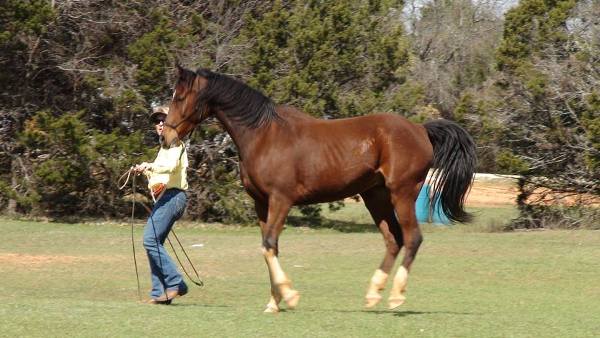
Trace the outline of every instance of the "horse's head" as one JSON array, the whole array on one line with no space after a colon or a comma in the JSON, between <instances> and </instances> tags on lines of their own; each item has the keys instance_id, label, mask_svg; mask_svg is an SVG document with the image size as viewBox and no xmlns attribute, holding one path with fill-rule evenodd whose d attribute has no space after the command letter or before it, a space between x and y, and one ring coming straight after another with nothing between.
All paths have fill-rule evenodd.
<instances>
[{"instance_id":1,"label":"horse's head","mask_svg":"<svg viewBox=\"0 0 600 338\"><path fill-rule=\"evenodd\" d=\"M212 114L206 103L202 98L202 94L208 83L208 79L190 70L183 68L178 64L177 69L178 74L172 100L169 107L169 113L164 124L164 130L161 139L162 147L170 147L177 143L178 140L182 139L187 135L201 122Z\"/></svg>"}]
</instances>

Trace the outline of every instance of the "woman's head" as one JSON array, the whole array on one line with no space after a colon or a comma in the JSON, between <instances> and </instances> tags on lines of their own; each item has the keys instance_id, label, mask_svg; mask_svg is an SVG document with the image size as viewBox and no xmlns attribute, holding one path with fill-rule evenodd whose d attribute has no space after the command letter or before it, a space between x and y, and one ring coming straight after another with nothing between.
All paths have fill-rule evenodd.
<instances>
[{"instance_id":1,"label":"woman's head","mask_svg":"<svg viewBox=\"0 0 600 338\"><path fill-rule=\"evenodd\" d=\"M169 107L167 106L159 106L154 108L152 114L151 112L150 118L152 122L155 126L155 130L158 135L161 136L163 132L164 122L167 116L169 111Z\"/></svg>"}]
</instances>

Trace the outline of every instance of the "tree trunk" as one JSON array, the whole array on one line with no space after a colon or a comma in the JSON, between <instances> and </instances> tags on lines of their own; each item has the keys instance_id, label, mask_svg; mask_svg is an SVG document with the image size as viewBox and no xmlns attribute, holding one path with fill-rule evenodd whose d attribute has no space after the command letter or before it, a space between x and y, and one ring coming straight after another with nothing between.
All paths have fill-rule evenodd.
<instances>
[{"instance_id":1,"label":"tree trunk","mask_svg":"<svg viewBox=\"0 0 600 338\"><path fill-rule=\"evenodd\" d=\"M15 192L18 184L18 164L16 158L11 159L11 186ZM17 203L16 199L11 196L8 201L8 205L7 206L6 211L8 215L15 215L17 212Z\"/></svg>"}]
</instances>

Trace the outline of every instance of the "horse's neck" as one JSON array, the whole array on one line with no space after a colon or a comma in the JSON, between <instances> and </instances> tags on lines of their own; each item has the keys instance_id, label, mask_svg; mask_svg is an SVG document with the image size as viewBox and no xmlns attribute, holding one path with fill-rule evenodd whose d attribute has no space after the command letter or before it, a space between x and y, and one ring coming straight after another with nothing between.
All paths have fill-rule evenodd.
<instances>
[{"instance_id":1,"label":"horse's neck","mask_svg":"<svg viewBox=\"0 0 600 338\"><path fill-rule=\"evenodd\" d=\"M216 117L223 126L230 136L235 144L239 154L242 158L246 157L251 147L260 135L260 128L252 128L238 124L231 120L226 114L220 111L215 114Z\"/></svg>"}]
</instances>

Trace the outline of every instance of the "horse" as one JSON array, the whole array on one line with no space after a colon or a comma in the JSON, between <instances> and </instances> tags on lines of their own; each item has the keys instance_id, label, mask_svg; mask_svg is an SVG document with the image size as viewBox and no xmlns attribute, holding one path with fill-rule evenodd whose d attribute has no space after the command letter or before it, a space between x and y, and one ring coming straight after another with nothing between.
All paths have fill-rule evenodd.
<instances>
[{"instance_id":1,"label":"horse","mask_svg":"<svg viewBox=\"0 0 600 338\"><path fill-rule=\"evenodd\" d=\"M469 222L473 216L464 210L464 203L472 182L476 163L475 146L472 137L455 122L439 119L422 124L416 124L397 114L376 114L332 120L317 119L291 106L277 105L261 92L232 77L201 68L194 72L177 65L177 78L161 141L163 147L171 147L208 117L215 117L229 134L238 150L241 182L246 191L253 199L262 235L262 251L269 272L271 295L264 312L279 313L282 299L290 310L297 306L300 296L278 260L278 239L283 229L285 220L292 206L335 201L359 194L384 238L386 250L383 260L370 279L365 297L367 309L377 305L401 248L405 248L404 257L394 277L388 301L389 308L394 309L404 303L409 272L423 238L415 214L415 201L431 167L433 174L432 196L439 199L443 211L452 222Z\"/></svg>"}]
</instances>

